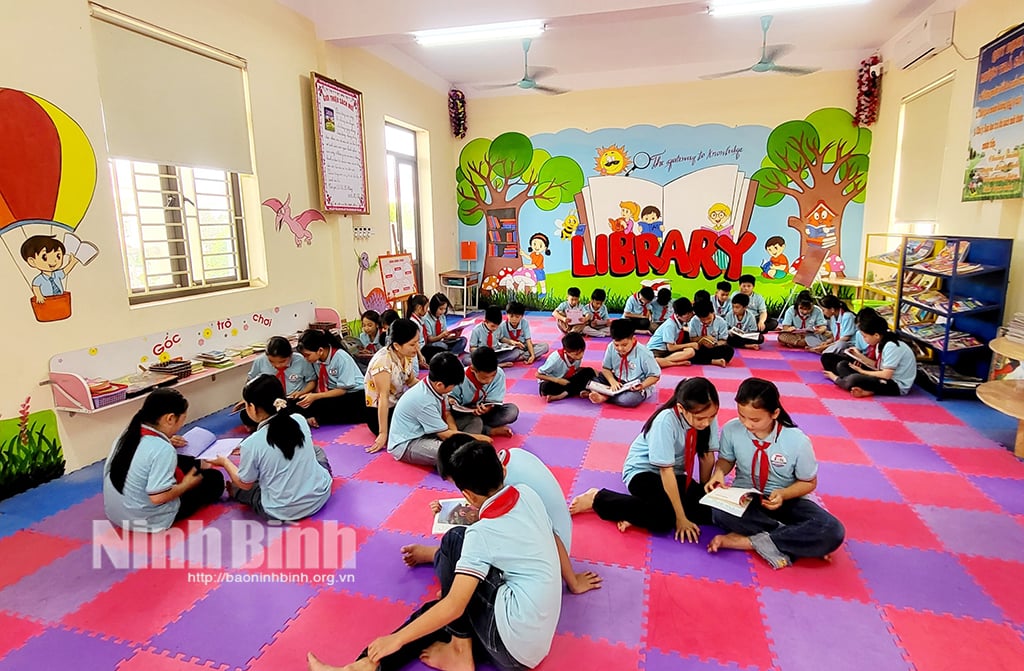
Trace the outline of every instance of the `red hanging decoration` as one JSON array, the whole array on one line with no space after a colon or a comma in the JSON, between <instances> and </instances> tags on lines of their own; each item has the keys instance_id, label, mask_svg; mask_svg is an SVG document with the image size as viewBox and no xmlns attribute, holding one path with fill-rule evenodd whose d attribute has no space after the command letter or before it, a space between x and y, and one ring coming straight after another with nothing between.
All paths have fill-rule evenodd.
<instances>
[{"instance_id":1,"label":"red hanging decoration","mask_svg":"<svg viewBox=\"0 0 1024 671\"><path fill-rule=\"evenodd\" d=\"M448 101L451 129L454 137L461 139L465 137L467 133L467 128L466 101L464 93L456 88L452 88L448 94Z\"/></svg>"},{"instance_id":2,"label":"red hanging decoration","mask_svg":"<svg viewBox=\"0 0 1024 671\"><path fill-rule=\"evenodd\" d=\"M855 123L861 126L868 126L874 124L878 118L880 102L882 69L880 57L876 54L862 61L858 73L858 81L857 102L855 115Z\"/></svg>"}]
</instances>

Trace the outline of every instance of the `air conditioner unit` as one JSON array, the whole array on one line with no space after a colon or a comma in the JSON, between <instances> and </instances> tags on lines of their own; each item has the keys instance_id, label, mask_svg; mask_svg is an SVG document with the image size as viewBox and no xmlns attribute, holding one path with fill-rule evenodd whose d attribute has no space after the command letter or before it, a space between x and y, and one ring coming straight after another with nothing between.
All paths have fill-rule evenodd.
<instances>
[{"instance_id":1,"label":"air conditioner unit","mask_svg":"<svg viewBox=\"0 0 1024 671\"><path fill-rule=\"evenodd\" d=\"M952 44L955 12L944 12L930 15L919 20L897 39L893 47L893 63L901 69L908 69L938 53Z\"/></svg>"}]
</instances>

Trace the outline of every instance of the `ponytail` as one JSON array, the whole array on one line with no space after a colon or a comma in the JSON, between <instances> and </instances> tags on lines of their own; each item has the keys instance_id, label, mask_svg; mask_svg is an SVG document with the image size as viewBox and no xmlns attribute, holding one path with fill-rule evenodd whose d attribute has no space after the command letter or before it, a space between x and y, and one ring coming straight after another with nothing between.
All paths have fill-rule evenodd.
<instances>
[{"instance_id":1,"label":"ponytail","mask_svg":"<svg viewBox=\"0 0 1024 671\"><path fill-rule=\"evenodd\" d=\"M775 384L770 381L760 378L752 377L743 381L737 391L735 400L738 405L750 405L755 408L764 410L770 413L779 412L777 419L778 423L784 427L791 428L796 428L796 424L781 404L780 394Z\"/></svg>"},{"instance_id":2,"label":"ponytail","mask_svg":"<svg viewBox=\"0 0 1024 671\"><path fill-rule=\"evenodd\" d=\"M169 414L179 416L187 412L189 401L176 389L158 388L147 395L142 406L132 418L128 426L119 438L110 460L109 476L112 484L119 493L124 494L124 487L128 472L141 440L141 431L144 424L156 425L162 416Z\"/></svg>"},{"instance_id":3,"label":"ponytail","mask_svg":"<svg viewBox=\"0 0 1024 671\"><path fill-rule=\"evenodd\" d=\"M305 444L305 435L298 423L291 415L289 401L285 398L284 389L276 376L264 374L255 378L245 385L242 392L243 399L271 417L267 422L267 442L281 451L287 460L291 460L296 450Z\"/></svg>"}]
</instances>

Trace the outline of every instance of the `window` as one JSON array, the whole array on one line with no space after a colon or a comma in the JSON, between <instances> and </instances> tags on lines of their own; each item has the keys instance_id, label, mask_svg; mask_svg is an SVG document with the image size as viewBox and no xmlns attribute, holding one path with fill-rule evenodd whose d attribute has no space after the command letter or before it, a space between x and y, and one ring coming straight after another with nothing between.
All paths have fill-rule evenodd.
<instances>
[{"instance_id":1,"label":"window","mask_svg":"<svg viewBox=\"0 0 1024 671\"><path fill-rule=\"evenodd\" d=\"M416 149L416 132L394 124L385 124L386 156L387 178L389 201L389 215L391 239L391 248L398 252L411 254L414 260L417 285L423 287L421 264L421 252L419 230L419 203Z\"/></svg>"},{"instance_id":2,"label":"window","mask_svg":"<svg viewBox=\"0 0 1024 671\"><path fill-rule=\"evenodd\" d=\"M243 219L238 175L218 170L171 166L124 159L113 159L111 163L118 214L123 238L130 302L134 304L233 287L248 285L248 272Z\"/></svg>"}]
</instances>

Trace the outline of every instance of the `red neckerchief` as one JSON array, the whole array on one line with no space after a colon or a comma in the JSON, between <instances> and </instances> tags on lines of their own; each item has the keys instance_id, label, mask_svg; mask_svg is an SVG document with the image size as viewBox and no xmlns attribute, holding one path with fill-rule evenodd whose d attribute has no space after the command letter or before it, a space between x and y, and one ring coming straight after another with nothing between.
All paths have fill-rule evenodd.
<instances>
[{"instance_id":1,"label":"red neckerchief","mask_svg":"<svg viewBox=\"0 0 1024 671\"><path fill-rule=\"evenodd\" d=\"M843 315L844 311L840 308L837 315L834 317L835 325L835 340L839 340L840 336L841 326L840 322Z\"/></svg>"},{"instance_id":2,"label":"red neckerchief","mask_svg":"<svg viewBox=\"0 0 1024 671\"><path fill-rule=\"evenodd\" d=\"M510 461L511 457L511 450L500 450L497 454L500 462L503 466L507 467Z\"/></svg>"},{"instance_id":3,"label":"red neckerchief","mask_svg":"<svg viewBox=\"0 0 1024 671\"><path fill-rule=\"evenodd\" d=\"M161 439L166 442L170 443L169 439L165 435L146 426L142 426L140 430L140 436L153 436ZM174 473L175 482L179 483L184 480L185 474L181 468L176 466Z\"/></svg>"},{"instance_id":4,"label":"red neckerchief","mask_svg":"<svg viewBox=\"0 0 1024 671\"><path fill-rule=\"evenodd\" d=\"M424 336L425 337L429 335L427 327L421 320L420 318L413 314L410 318L412 321L419 325L421 329Z\"/></svg>"},{"instance_id":5,"label":"red neckerchief","mask_svg":"<svg viewBox=\"0 0 1024 671\"><path fill-rule=\"evenodd\" d=\"M370 342L367 345L365 349L371 353L375 353L377 350L377 342L380 336L380 331L378 328L378 332L372 337L367 334L367 336Z\"/></svg>"},{"instance_id":6,"label":"red neckerchief","mask_svg":"<svg viewBox=\"0 0 1024 671\"><path fill-rule=\"evenodd\" d=\"M633 295L642 306L642 313L643 317L648 318L650 317L650 309L648 304L643 303L639 292Z\"/></svg>"},{"instance_id":7,"label":"red neckerchief","mask_svg":"<svg viewBox=\"0 0 1024 671\"><path fill-rule=\"evenodd\" d=\"M678 328L675 344L681 344L685 343L688 335L688 333L685 326L678 321L674 315L672 320L674 320Z\"/></svg>"},{"instance_id":8,"label":"red neckerchief","mask_svg":"<svg viewBox=\"0 0 1024 671\"><path fill-rule=\"evenodd\" d=\"M801 330L806 330L806 322L808 317L801 315L798 310L797 315L801 320Z\"/></svg>"},{"instance_id":9,"label":"red neckerchief","mask_svg":"<svg viewBox=\"0 0 1024 671\"><path fill-rule=\"evenodd\" d=\"M435 335L439 336L442 332L441 318L438 316L434 316L435 330Z\"/></svg>"},{"instance_id":10,"label":"red neckerchief","mask_svg":"<svg viewBox=\"0 0 1024 671\"><path fill-rule=\"evenodd\" d=\"M486 393L484 389L484 385L480 383L476 376L476 370L472 367L466 368L466 376L475 389L472 401L473 404L482 403L486 403Z\"/></svg>"},{"instance_id":11,"label":"red neckerchief","mask_svg":"<svg viewBox=\"0 0 1024 671\"><path fill-rule=\"evenodd\" d=\"M570 378L579 370L575 367L578 362L574 362L569 360L566 354L564 349L558 349L558 355L566 365L568 370L565 376L566 379Z\"/></svg>"},{"instance_id":12,"label":"red neckerchief","mask_svg":"<svg viewBox=\"0 0 1024 671\"><path fill-rule=\"evenodd\" d=\"M707 323L701 322L701 337L703 337L707 336L708 326L709 326Z\"/></svg>"},{"instance_id":13,"label":"red neckerchief","mask_svg":"<svg viewBox=\"0 0 1024 671\"><path fill-rule=\"evenodd\" d=\"M479 513L479 519L495 519L511 511L520 499L520 492L513 486L507 486L504 490L485 502Z\"/></svg>"},{"instance_id":14,"label":"red neckerchief","mask_svg":"<svg viewBox=\"0 0 1024 671\"><path fill-rule=\"evenodd\" d=\"M433 389L429 384L429 380L424 380L429 392L433 395L439 400L440 406L441 415L442 419L447 419L447 405L446 400L444 396L439 396Z\"/></svg>"},{"instance_id":15,"label":"red neckerchief","mask_svg":"<svg viewBox=\"0 0 1024 671\"><path fill-rule=\"evenodd\" d=\"M635 341L633 345L625 355L620 355L619 374L619 380L624 382L628 380L627 375L629 371L629 364L628 357L635 349L637 343Z\"/></svg>"},{"instance_id":16,"label":"red neckerchief","mask_svg":"<svg viewBox=\"0 0 1024 671\"><path fill-rule=\"evenodd\" d=\"M328 391L328 386L329 381L328 374L328 367L335 355L337 351L333 346L329 351L329 355L326 361L321 361L318 373L318 382L317 391L321 393Z\"/></svg>"},{"instance_id":17,"label":"red neckerchief","mask_svg":"<svg viewBox=\"0 0 1024 671\"><path fill-rule=\"evenodd\" d=\"M773 441L762 441L752 438L752 442L755 449L751 467L751 477L755 488L763 493L770 473L770 464L767 452L767 448L771 445L777 442L782 426L779 422L775 422L775 437Z\"/></svg>"},{"instance_id":18,"label":"red neckerchief","mask_svg":"<svg viewBox=\"0 0 1024 671\"><path fill-rule=\"evenodd\" d=\"M518 329L513 329L510 322L506 321L506 327L512 340L519 341L523 330L522 326Z\"/></svg>"},{"instance_id":19,"label":"red neckerchief","mask_svg":"<svg viewBox=\"0 0 1024 671\"><path fill-rule=\"evenodd\" d=\"M877 346L869 344L866 354L866 357L873 360L880 360L880 356L877 356L876 351L877 353Z\"/></svg>"},{"instance_id":20,"label":"red neckerchief","mask_svg":"<svg viewBox=\"0 0 1024 671\"><path fill-rule=\"evenodd\" d=\"M684 464L686 475L686 488L688 489L693 480L692 472L694 467L693 465L697 451L697 430L689 426L682 417L677 406L673 409L681 425L686 427L684 454Z\"/></svg>"},{"instance_id":21,"label":"red neckerchief","mask_svg":"<svg viewBox=\"0 0 1024 671\"><path fill-rule=\"evenodd\" d=\"M280 382L286 394L287 392L287 383L285 373L285 369L275 369L277 378Z\"/></svg>"}]
</instances>

